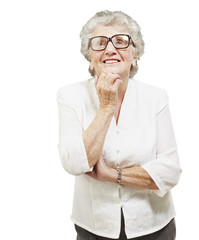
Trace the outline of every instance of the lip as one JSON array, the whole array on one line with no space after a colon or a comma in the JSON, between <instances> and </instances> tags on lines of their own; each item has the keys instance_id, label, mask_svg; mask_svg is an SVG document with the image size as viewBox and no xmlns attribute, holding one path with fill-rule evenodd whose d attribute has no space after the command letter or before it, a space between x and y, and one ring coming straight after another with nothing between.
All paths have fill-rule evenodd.
<instances>
[{"instance_id":1,"label":"lip","mask_svg":"<svg viewBox=\"0 0 199 240\"><path fill-rule=\"evenodd\" d=\"M102 62L105 64L113 64L121 62L119 59L115 59L114 58L110 59L106 59Z\"/></svg>"}]
</instances>

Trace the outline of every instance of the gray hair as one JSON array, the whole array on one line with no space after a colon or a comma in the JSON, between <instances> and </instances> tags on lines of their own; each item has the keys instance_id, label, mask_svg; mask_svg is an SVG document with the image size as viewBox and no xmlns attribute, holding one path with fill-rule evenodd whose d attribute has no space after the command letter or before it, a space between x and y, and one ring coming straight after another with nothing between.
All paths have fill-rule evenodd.
<instances>
[{"instance_id":1,"label":"gray hair","mask_svg":"<svg viewBox=\"0 0 199 240\"><path fill-rule=\"evenodd\" d=\"M140 59L141 56L144 52L144 42L142 38L141 29L135 20L134 20L129 16L123 12L121 11L113 11L104 10L106 11L97 12L83 27L80 34L81 44L81 52L88 61L90 61L90 55L89 40L92 36L93 31L98 27L100 26L104 26L117 25L125 27L131 36L132 40L135 44L135 48L133 48L133 52L135 56L136 59ZM137 60L136 61L136 65L132 65L130 71L130 78L131 78L137 73L138 69ZM91 70L89 66L89 71L92 77L93 76L95 75L95 69Z\"/></svg>"}]
</instances>

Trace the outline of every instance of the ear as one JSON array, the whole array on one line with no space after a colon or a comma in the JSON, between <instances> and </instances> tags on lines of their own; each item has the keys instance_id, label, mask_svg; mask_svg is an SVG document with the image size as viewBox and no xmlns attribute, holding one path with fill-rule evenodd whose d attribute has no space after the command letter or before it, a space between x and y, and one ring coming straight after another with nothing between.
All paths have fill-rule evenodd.
<instances>
[{"instance_id":1,"label":"ear","mask_svg":"<svg viewBox=\"0 0 199 240\"><path fill-rule=\"evenodd\" d=\"M132 62L132 66L135 67L137 66L137 59L135 57Z\"/></svg>"},{"instance_id":2,"label":"ear","mask_svg":"<svg viewBox=\"0 0 199 240\"><path fill-rule=\"evenodd\" d=\"M89 67L92 71L94 68L93 63L90 61L90 66Z\"/></svg>"}]
</instances>

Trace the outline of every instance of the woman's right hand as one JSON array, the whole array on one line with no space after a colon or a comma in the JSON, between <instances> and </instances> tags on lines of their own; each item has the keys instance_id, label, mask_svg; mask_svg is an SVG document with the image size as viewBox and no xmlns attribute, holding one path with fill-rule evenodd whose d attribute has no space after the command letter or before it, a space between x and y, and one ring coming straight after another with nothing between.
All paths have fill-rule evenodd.
<instances>
[{"instance_id":1,"label":"woman's right hand","mask_svg":"<svg viewBox=\"0 0 199 240\"><path fill-rule=\"evenodd\" d=\"M98 76L95 76L95 85L97 92L100 104L100 108L105 110L109 110L114 112L116 108L118 101L118 91L119 87L122 83L122 81L120 75L111 73L102 73Z\"/></svg>"}]
</instances>

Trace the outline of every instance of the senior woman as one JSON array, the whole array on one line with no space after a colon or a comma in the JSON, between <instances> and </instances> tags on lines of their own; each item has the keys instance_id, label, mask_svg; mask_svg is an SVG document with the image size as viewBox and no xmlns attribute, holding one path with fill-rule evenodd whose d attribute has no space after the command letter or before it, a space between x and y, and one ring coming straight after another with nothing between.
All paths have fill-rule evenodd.
<instances>
[{"instance_id":1,"label":"senior woman","mask_svg":"<svg viewBox=\"0 0 199 240\"><path fill-rule=\"evenodd\" d=\"M71 218L75 225L78 240L129 239L152 240L174 240L176 235L175 222L175 211L170 190L177 184L181 171L179 163L176 144L169 110L167 93L163 90L133 79L138 69L137 61L143 53L144 45L139 25L130 17L121 11L111 12L106 10L98 13L85 24L81 32L81 51L89 63L89 71L94 78L66 86L58 90L57 98L59 109L59 149L61 161L65 170L75 176L75 183L73 209Z\"/></svg>"}]
</instances>

